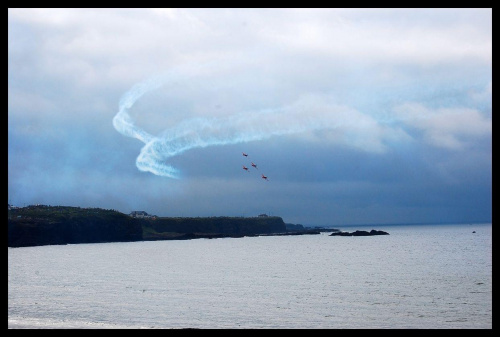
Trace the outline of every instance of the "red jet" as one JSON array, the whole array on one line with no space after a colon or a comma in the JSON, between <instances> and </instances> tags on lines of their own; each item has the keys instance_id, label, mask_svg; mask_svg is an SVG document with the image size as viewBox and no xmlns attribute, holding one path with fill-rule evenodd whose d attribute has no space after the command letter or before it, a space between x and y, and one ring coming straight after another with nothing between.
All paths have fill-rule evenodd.
<instances>
[{"instance_id":1,"label":"red jet","mask_svg":"<svg viewBox=\"0 0 500 337\"><path fill-rule=\"evenodd\" d=\"M252 162L251 165L255 168L257 168L257 165Z\"/></svg>"},{"instance_id":2,"label":"red jet","mask_svg":"<svg viewBox=\"0 0 500 337\"><path fill-rule=\"evenodd\" d=\"M264 179L268 181L268 177L263 174L262 175L262 179Z\"/></svg>"},{"instance_id":3,"label":"red jet","mask_svg":"<svg viewBox=\"0 0 500 337\"><path fill-rule=\"evenodd\" d=\"M243 156L247 157L249 155L243 152L243 154L242 152Z\"/></svg>"},{"instance_id":4,"label":"red jet","mask_svg":"<svg viewBox=\"0 0 500 337\"><path fill-rule=\"evenodd\" d=\"M247 171L248 173L248 168L247 167L243 165L243 169Z\"/></svg>"}]
</instances>

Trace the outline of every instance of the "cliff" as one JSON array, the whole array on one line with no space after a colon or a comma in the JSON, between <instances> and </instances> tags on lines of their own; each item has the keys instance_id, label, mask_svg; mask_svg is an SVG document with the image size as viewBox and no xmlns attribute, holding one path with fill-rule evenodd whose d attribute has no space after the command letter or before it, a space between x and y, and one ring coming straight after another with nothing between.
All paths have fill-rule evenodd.
<instances>
[{"instance_id":1,"label":"cliff","mask_svg":"<svg viewBox=\"0 0 500 337\"><path fill-rule=\"evenodd\" d=\"M95 208L88 208L57 206L30 206L22 208L9 210L8 227L8 247L18 247L65 244L134 241L142 240L142 226L134 219L120 212Z\"/></svg>"},{"instance_id":2,"label":"cliff","mask_svg":"<svg viewBox=\"0 0 500 337\"><path fill-rule=\"evenodd\" d=\"M62 206L49 206L42 205L13 209L9 210L8 221L8 247L19 247L62 244L135 241L230 237L236 237L282 233L288 232L281 217L270 216L256 217L202 217L138 219L116 211L97 208L86 208Z\"/></svg>"},{"instance_id":3,"label":"cliff","mask_svg":"<svg viewBox=\"0 0 500 337\"><path fill-rule=\"evenodd\" d=\"M208 234L217 234L221 236L245 236L261 234L279 233L286 232L286 226L281 217L269 216L264 217L172 217L158 218L154 220L150 219L141 219L143 230L143 239L147 240L161 238L167 238L175 233L203 235Z\"/></svg>"}]
</instances>

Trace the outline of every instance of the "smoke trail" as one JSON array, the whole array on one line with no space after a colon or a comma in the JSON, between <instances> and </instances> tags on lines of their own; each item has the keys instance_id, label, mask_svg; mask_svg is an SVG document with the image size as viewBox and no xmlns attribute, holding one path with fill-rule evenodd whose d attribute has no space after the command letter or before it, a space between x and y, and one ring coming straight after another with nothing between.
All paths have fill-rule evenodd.
<instances>
[{"instance_id":1,"label":"smoke trail","mask_svg":"<svg viewBox=\"0 0 500 337\"><path fill-rule=\"evenodd\" d=\"M163 131L157 136L153 136L135 125L131 117L128 113L136 101L146 93L163 85L172 78L159 76L135 85L122 96L119 105L119 110L113 119L113 124L116 130L126 136L136 138L145 143L136 160L136 165L139 170L170 178L179 178L179 171L164 162L169 158L194 148L202 148L210 146L234 144L266 139L275 136L328 128L334 128L352 119L352 115L358 113L347 108L329 104L323 98L315 96L307 96L286 107L240 113L224 118L196 118L186 119L174 127Z\"/></svg>"}]
</instances>

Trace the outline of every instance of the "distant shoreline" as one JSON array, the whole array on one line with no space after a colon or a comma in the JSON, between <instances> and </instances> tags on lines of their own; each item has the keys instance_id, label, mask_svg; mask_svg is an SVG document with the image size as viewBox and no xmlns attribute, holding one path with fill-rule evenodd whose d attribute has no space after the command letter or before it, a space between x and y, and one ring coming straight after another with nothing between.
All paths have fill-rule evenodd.
<instances>
[{"instance_id":1,"label":"distant shoreline","mask_svg":"<svg viewBox=\"0 0 500 337\"><path fill-rule=\"evenodd\" d=\"M21 247L86 243L125 242L171 240L186 240L203 238L207 239L273 235L303 235L320 234L320 231L337 231L336 229L316 228L305 228L301 225L285 224L281 217L262 214L254 217L161 217L151 216L142 211L133 212L129 215L114 210L95 208L85 208L65 206L34 205L21 208L9 206L8 219L8 247Z\"/></svg>"}]
</instances>

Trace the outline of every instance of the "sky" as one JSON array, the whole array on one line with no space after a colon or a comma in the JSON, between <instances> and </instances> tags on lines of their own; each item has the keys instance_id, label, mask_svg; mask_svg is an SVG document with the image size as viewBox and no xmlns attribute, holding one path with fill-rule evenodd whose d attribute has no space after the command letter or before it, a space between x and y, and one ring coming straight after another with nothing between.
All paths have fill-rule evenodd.
<instances>
[{"instance_id":1,"label":"sky","mask_svg":"<svg viewBox=\"0 0 500 337\"><path fill-rule=\"evenodd\" d=\"M271 9L182 8L140 9L56 9L8 8L8 202L21 207L35 204L106 208L127 214L136 209L160 216L255 216L262 214L281 216L286 223L319 226L367 224L492 222L492 9L334 9L291 8Z\"/></svg>"}]
</instances>

